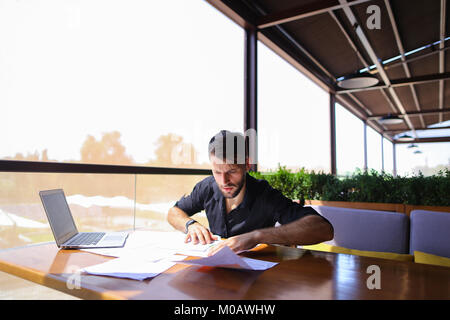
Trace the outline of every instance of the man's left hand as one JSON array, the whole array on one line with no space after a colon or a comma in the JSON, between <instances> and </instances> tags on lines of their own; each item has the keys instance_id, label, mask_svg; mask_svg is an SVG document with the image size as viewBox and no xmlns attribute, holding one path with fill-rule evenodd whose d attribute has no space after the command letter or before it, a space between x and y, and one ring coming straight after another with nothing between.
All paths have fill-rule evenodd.
<instances>
[{"instance_id":1,"label":"man's left hand","mask_svg":"<svg viewBox=\"0 0 450 320\"><path fill-rule=\"evenodd\" d=\"M257 234L256 230L251 232L231 237L227 239L222 241L216 245L211 248L208 252L208 256L214 255L217 252L221 250L224 246L228 246L231 249L236 253L238 253L252 248L258 244L257 238Z\"/></svg>"}]
</instances>

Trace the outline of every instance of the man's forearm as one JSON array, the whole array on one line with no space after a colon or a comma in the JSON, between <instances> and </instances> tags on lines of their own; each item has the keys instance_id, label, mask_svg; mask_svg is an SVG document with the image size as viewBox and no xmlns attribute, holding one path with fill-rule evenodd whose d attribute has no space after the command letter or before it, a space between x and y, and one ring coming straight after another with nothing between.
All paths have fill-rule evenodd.
<instances>
[{"instance_id":1,"label":"man's forearm","mask_svg":"<svg viewBox=\"0 0 450 320\"><path fill-rule=\"evenodd\" d=\"M308 215L296 221L277 227L255 230L254 235L258 243L262 243L286 245L305 245L314 244L333 239L333 229L330 224L320 217L312 215Z\"/></svg>"},{"instance_id":2,"label":"man's forearm","mask_svg":"<svg viewBox=\"0 0 450 320\"><path fill-rule=\"evenodd\" d=\"M250 249L259 243L289 245L305 245L319 243L325 241L330 240L334 237L333 232L333 227L327 222L319 216L309 215L298 220L282 226L255 230L250 232L231 237L214 247L208 252L208 255L213 255L226 245L236 252Z\"/></svg>"},{"instance_id":3,"label":"man's forearm","mask_svg":"<svg viewBox=\"0 0 450 320\"><path fill-rule=\"evenodd\" d=\"M173 207L169 210L167 219L170 224L176 229L183 232L187 231L186 235L185 242L189 242L190 241L195 244L199 243L204 244L208 244L216 240L208 228L197 222L190 225L186 231L186 223L192 218L182 210L176 207Z\"/></svg>"},{"instance_id":4,"label":"man's forearm","mask_svg":"<svg viewBox=\"0 0 450 320\"><path fill-rule=\"evenodd\" d=\"M176 229L180 231L185 232L185 226L187 222L191 219L185 212L180 209L176 207L173 207L169 209L169 210L167 218L169 223L170 224Z\"/></svg>"}]
</instances>

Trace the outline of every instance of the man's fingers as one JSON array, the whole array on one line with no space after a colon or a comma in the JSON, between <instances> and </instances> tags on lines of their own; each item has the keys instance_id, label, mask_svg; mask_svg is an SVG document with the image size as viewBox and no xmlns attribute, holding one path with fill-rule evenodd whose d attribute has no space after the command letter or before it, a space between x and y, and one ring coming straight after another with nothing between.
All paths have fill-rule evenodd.
<instances>
[{"instance_id":1,"label":"man's fingers","mask_svg":"<svg viewBox=\"0 0 450 320\"><path fill-rule=\"evenodd\" d=\"M211 248L208 252L208 256L210 256L221 250L224 246L228 246L231 250L238 254L239 253L245 251L245 248L242 248L242 244L239 240L239 236L235 237L232 237L219 243Z\"/></svg>"},{"instance_id":2,"label":"man's fingers","mask_svg":"<svg viewBox=\"0 0 450 320\"><path fill-rule=\"evenodd\" d=\"M239 244L235 241L233 239L229 239L226 244L232 251L236 252L237 248Z\"/></svg>"},{"instance_id":3,"label":"man's fingers","mask_svg":"<svg viewBox=\"0 0 450 320\"><path fill-rule=\"evenodd\" d=\"M198 239L201 244L205 244L206 243L204 235L201 229L197 230L196 231L196 235Z\"/></svg>"},{"instance_id":4,"label":"man's fingers","mask_svg":"<svg viewBox=\"0 0 450 320\"><path fill-rule=\"evenodd\" d=\"M193 240L193 244L198 244L199 242L198 232L195 229L192 233L191 237Z\"/></svg>"},{"instance_id":5,"label":"man's fingers","mask_svg":"<svg viewBox=\"0 0 450 320\"><path fill-rule=\"evenodd\" d=\"M213 235L213 233L212 232L208 230L210 232L211 238L213 242L217 240L220 240L220 236L217 236Z\"/></svg>"},{"instance_id":6,"label":"man's fingers","mask_svg":"<svg viewBox=\"0 0 450 320\"><path fill-rule=\"evenodd\" d=\"M213 235L212 234L209 230L205 228L206 229L202 229L202 232L206 242L207 243L209 244L214 241Z\"/></svg>"},{"instance_id":7,"label":"man's fingers","mask_svg":"<svg viewBox=\"0 0 450 320\"><path fill-rule=\"evenodd\" d=\"M187 237L186 238L186 239L190 239L190 242L194 244L197 244L199 240L198 241L198 236L196 230L193 230L189 232Z\"/></svg>"},{"instance_id":8,"label":"man's fingers","mask_svg":"<svg viewBox=\"0 0 450 320\"><path fill-rule=\"evenodd\" d=\"M204 226L199 225L195 224L193 226L188 229L190 229L188 233L185 238L185 243L189 242L190 241L194 244L198 244L199 242L202 244L209 244L215 241L220 239L220 237L215 237L209 229L204 227Z\"/></svg>"},{"instance_id":9,"label":"man's fingers","mask_svg":"<svg viewBox=\"0 0 450 320\"><path fill-rule=\"evenodd\" d=\"M212 247L208 252L208 256L214 255L217 252L225 246L224 242L223 242L221 243L220 243Z\"/></svg>"},{"instance_id":10,"label":"man's fingers","mask_svg":"<svg viewBox=\"0 0 450 320\"><path fill-rule=\"evenodd\" d=\"M216 253L221 250L224 246L228 246L231 250L236 251L236 239L233 238L235 237L232 237L217 244L212 247L208 252L208 256L214 255Z\"/></svg>"}]
</instances>

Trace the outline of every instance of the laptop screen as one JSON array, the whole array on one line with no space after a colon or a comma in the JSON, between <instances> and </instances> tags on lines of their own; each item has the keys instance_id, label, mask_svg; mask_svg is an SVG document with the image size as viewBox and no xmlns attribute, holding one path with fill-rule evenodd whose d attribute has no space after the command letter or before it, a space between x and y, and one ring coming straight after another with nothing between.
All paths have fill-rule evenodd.
<instances>
[{"instance_id":1,"label":"laptop screen","mask_svg":"<svg viewBox=\"0 0 450 320\"><path fill-rule=\"evenodd\" d=\"M56 241L58 245L62 244L69 239L78 232L73 219L64 194L62 189L56 190L40 191L41 199L54 235Z\"/></svg>"}]
</instances>

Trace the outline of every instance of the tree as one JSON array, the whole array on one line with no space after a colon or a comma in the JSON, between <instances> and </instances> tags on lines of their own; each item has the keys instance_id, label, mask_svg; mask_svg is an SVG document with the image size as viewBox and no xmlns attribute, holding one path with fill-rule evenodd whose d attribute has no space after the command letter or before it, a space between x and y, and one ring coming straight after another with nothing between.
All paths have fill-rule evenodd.
<instances>
[{"instance_id":1,"label":"tree","mask_svg":"<svg viewBox=\"0 0 450 320\"><path fill-rule=\"evenodd\" d=\"M6 159L20 160L29 161L49 161L48 157L48 153L47 149L43 149L41 157L37 150L36 149L34 153L26 153L28 154L24 156L22 153L16 153L14 157L6 157Z\"/></svg>"},{"instance_id":2,"label":"tree","mask_svg":"<svg viewBox=\"0 0 450 320\"><path fill-rule=\"evenodd\" d=\"M188 166L196 163L197 159L197 153L193 145L190 143L183 142L183 137L170 133L169 134L160 136L155 143L157 147L155 151L156 159L152 164L163 166Z\"/></svg>"},{"instance_id":3,"label":"tree","mask_svg":"<svg viewBox=\"0 0 450 320\"><path fill-rule=\"evenodd\" d=\"M104 133L100 141L97 141L94 136L89 135L81 147L81 162L109 164L119 164L128 165L133 164L133 159L125 153L125 149L120 140L121 134L117 131L106 133Z\"/></svg>"}]
</instances>

